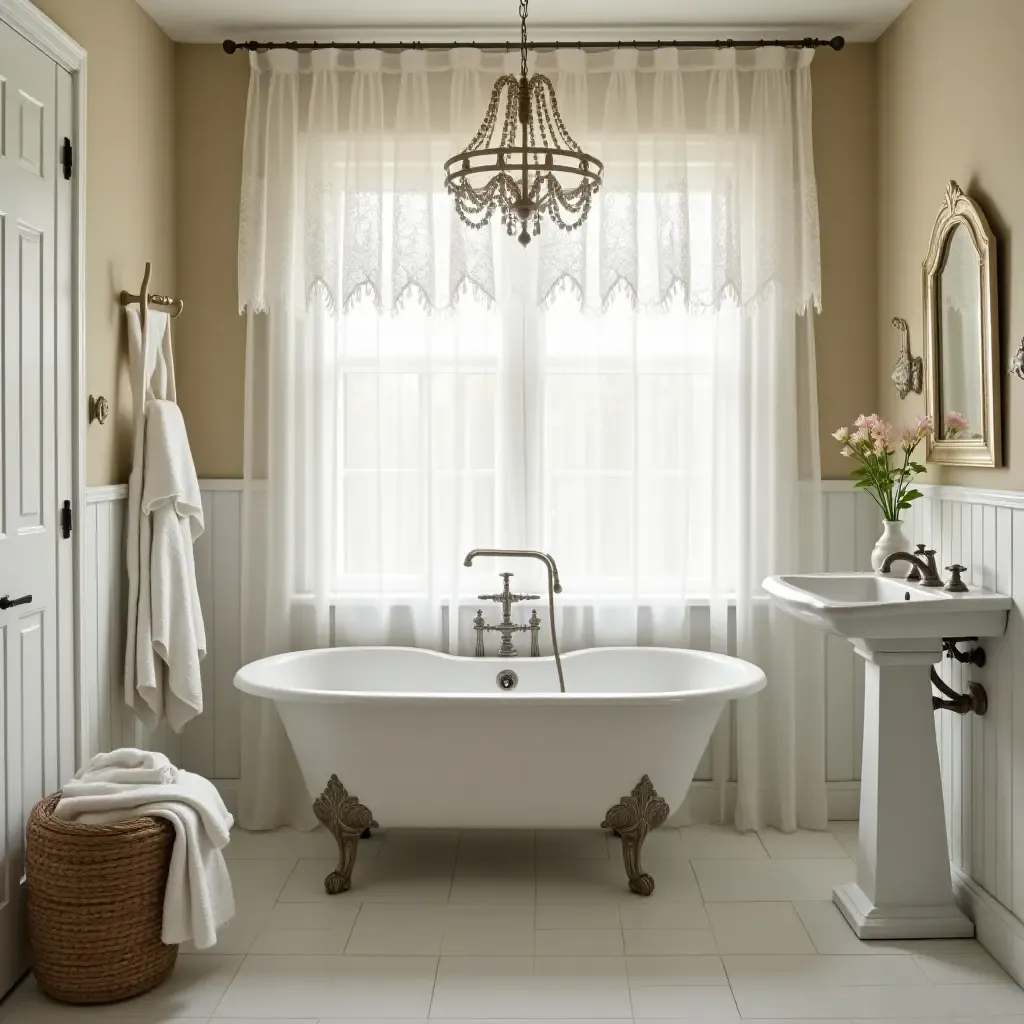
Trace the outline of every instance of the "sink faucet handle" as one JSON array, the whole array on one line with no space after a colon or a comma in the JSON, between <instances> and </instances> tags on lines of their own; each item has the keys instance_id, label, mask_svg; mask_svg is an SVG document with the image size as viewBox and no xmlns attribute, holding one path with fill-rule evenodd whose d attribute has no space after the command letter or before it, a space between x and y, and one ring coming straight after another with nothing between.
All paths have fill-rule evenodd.
<instances>
[{"instance_id":1,"label":"sink faucet handle","mask_svg":"<svg viewBox=\"0 0 1024 1024\"><path fill-rule=\"evenodd\" d=\"M956 564L945 567L947 571L951 573L950 578L945 585L944 589L949 592L956 592L960 593L969 591L967 585L962 581L961 576L963 572L967 571L967 567L959 564Z\"/></svg>"},{"instance_id":2,"label":"sink faucet handle","mask_svg":"<svg viewBox=\"0 0 1024 1024\"><path fill-rule=\"evenodd\" d=\"M915 564L911 562L911 567L904 579L909 582L919 582L922 578L920 568ZM916 554L923 562L926 550L926 546L923 542L916 545Z\"/></svg>"}]
</instances>

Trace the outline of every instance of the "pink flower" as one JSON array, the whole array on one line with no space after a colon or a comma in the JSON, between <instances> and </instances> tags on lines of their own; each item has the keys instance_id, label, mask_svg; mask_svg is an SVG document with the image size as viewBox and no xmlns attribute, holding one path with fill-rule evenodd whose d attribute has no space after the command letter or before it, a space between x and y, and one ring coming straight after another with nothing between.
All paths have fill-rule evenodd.
<instances>
[{"instance_id":1,"label":"pink flower","mask_svg":"<svg viewBox=\"0 0 1024 1024\"><path fill-rule=\"evenodd\" d=\"M850 441L855 444L859 444L870 439L871 433L870 428L863 426L855 431L850 437Z\"/></svg>"},{"instance_id":2,"label":"pink flower","mask_svg":"<svg viewBox=\"0 0 1024 1024\"><path fill-rule=\"evenodd\" d=\"M947 439L955 439L968 428L968 420L963 414L955 411L950 411L945 414L944 421L944 437Z\"/></svg>"},{"instance_id":3,"label":"pink flower","mask_svg":"<svg viewBox=\"0 0 1024 1024\"><path fill-rule=\"evenodd\" d=\"M891 424L876 417L876 421L871 428L871 438L877 455L882 455L886 450L893 451L895 444L895 430Z\"/></svg>"},{"instance_id":4,"label":"pink flower","mask_svg":"<svg viewBox=\"0 0 1024 1024\"><path fill-rule=\"evenodd\" d=\"M901 447L905 450L912 450L921 439L921 435L920 428L904 427L901 431Z\"/></svg>"},{"instance_id":5,"label":"pink flower","mask_svg":"<svg viewBox=\"0 0 1024 1024\"><path fill-rule=\"evenodd\" d=\"M835 431L831 436L841 443L847 442L850 436L849 428L844 426Z\"/></svg>"},{"instance_id":6,"label":"pink flower","mask_svg":"<svg viewBox=\"0 0 1024 1024\"><path fill-rule=\"evenodd\" d=\"M842 448L840 454L844 457L848 458L852 456L853 450L847 445Z\"/></svg>"},{"instance_id":7,"label":"pink flower","mask_svg":"<svg viewBox=\"0 0 1024 1024\"><path fill-rule=\"evenodd\" d=\"M920 415L917 419L916 425L918 433L923 437L933 431L934 425L931 415Z\"/></svg>"}]
</instances>

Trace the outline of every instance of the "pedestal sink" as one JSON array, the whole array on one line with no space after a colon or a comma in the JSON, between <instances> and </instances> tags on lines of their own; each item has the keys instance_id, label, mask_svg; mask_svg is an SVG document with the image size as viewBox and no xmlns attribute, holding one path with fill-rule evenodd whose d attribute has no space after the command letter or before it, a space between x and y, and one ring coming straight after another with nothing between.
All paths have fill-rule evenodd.
<instances>
[{"instance_id":1,"label":"pedestal sink","mask_svg":"<svg viewBox=\"0 0 1024 1024\"><path fill-rule=\"evenodd\" d=\"M1011 598L978 587L958 594L905 581L893 573L775 575L764 580L764 589L782 609L810 625L847 638L865 662L865 699L857 881L834 889L834 901L861 939L901 939L973 936L973 924L954 904L931 695L930 667L942 657L942 638L996 638L1005 632Z\"/></svg>"}]
</instances>

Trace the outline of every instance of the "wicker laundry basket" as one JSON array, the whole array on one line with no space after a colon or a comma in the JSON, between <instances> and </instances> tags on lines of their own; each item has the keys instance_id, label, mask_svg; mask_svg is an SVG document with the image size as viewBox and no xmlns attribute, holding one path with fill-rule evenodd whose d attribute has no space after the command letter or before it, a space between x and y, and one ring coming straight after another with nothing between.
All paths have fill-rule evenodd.
<instances>
[{"instance_id":1,"label":"wicker laundry basket","mask_svg":"<svg viewBox=\"0 0 1024 1024\"><path fill-rule=\"evenodd\" d=\"M139 995L154 987L172 972L178 948L161 943L163 899L174 838L174 827L166 820L148 817L102 826L79 824L54 817L60 793L42 799L31 812L27 833L28 925L34 972L41 989L55 999L76 1004L112 1002Z\"/></svg>"}]
</instances>

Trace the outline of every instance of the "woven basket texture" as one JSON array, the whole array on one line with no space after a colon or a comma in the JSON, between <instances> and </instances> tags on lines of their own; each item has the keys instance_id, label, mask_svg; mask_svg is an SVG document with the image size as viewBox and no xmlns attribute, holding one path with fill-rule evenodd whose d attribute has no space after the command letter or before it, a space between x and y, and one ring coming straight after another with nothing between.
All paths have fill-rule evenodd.
<instances>
[{"instance_id":1,"label":"woven basket texture","mask_svg":"<svg viewBox=\"0 0 1024 1024\"><path fill-rule=\"evenodd\" d=\"M147 817L101 826L65 821L53 816L60 792L42 799L31 812L27 833L28 926L34 973L41 989L56 1000L76 1004L112 1002L143 994L171 974L178 948L161 943L163 901L175 829L167 820Z\"/></svg>"}]
</instances>

